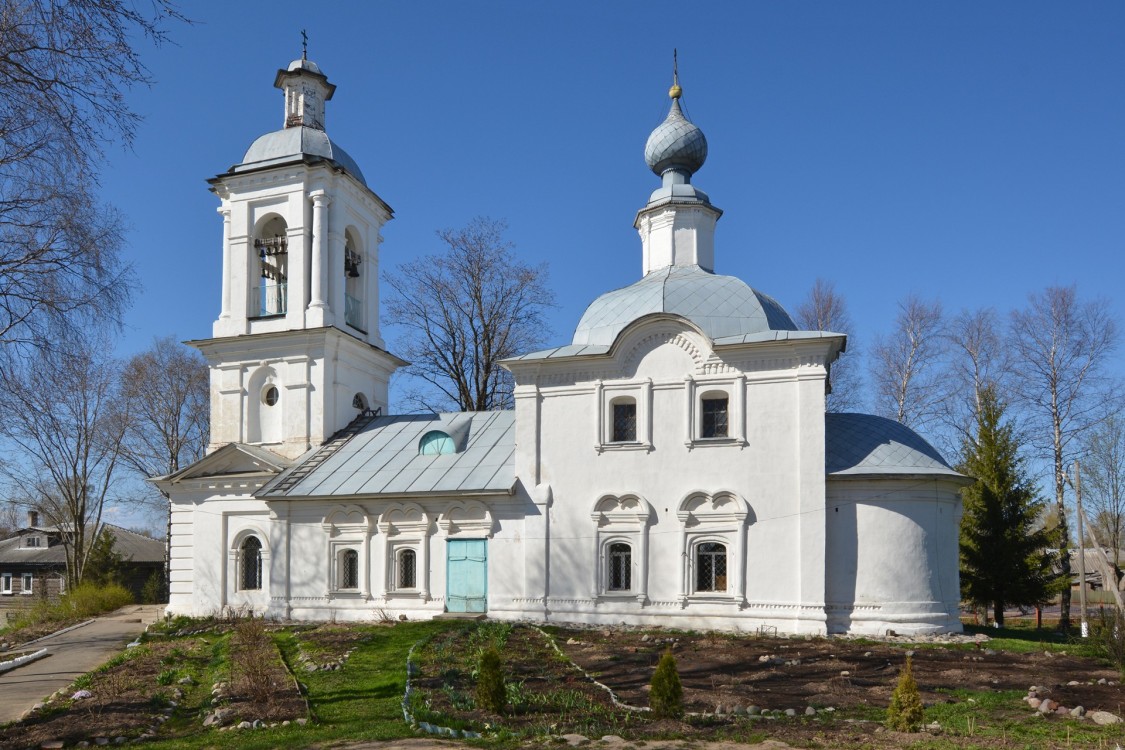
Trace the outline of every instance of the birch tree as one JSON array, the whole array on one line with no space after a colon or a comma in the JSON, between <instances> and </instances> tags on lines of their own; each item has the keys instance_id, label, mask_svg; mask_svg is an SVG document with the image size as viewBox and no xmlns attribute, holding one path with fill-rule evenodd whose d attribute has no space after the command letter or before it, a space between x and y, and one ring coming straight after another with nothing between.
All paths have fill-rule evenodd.
<instances>
[{"instance_id":1,"label":"birch tree","mask_svg":"<svg viewBox=\"0 0 1125 750\"><path fill-rule=\"evenodd\" d=\"M1016 360L1011 370L1014 392L1032 421L1031 442L1051 464L1055 502L1059 521L1058 538L1064 575L1071 575L1069 552L1070 539L1065 508L1066 470L1077 456L1081 438L1105 420L1115 407L1114 384L1106 369L1107 358L1117 347L1117 328L1105 300L1080 301L1076 286L1051 287L1029 296L1027 307L1011 313L1010 338ZM1061 627L1068 627L1070 615L1070 587L1062 592Z\"/></svg>"},{"instance_id":2,"label":"birch tree","mask_svg":"<svg viewBox=\"0 0 1125 750\"><path fill-rule=\"evenodd\" d=\"M844 297L836 291L834 283L818 278L806 298L796 307L797 323L805 330L828 331L847 334L847 352L842 354L831 366L829 374L830 390L826 398L826 409L831 412L843 412L856 411L862 408L860 371L857 366L859 362L859 350L857 341L853 334L854 326Z\"/></svg>"},{"instance_id":3,"label":"birch tree","mask_svg":"<svg viewBox=\"0 0 1125 750\"><path fill-rule=\"evenodd\" d=\"M384 278L391 292L386 304L387 321L403 330L397 349L413 364L405 371L424 385L411 390L406 398L417 408L434 411L451 408L464 411L481 411L510 408L513 403L511 375L498 364L501 360L527 352L543 344L547 331L545 312L555 301L547 285L547 265L528 266L516 257L513 245L504 239L505 222L479 217L463 228L441 230L437 234L445 245L444 251L404 265Z\"/></svg>"},{"instance_id":4,"label":"birch tree","mask_svg":"<svg viewBox=\"0 0 1125 750\"><path fill-rule=\"evenodd\" d=\"M871 355L872 381L874 387L876 412L913 428L923 427L933 419L944 395L940 373L941 359L945 346L942 309L939 301L928 302L911 294L899 303L899 310L891 334L877 337Z\"/></svg>"}]
</instances>

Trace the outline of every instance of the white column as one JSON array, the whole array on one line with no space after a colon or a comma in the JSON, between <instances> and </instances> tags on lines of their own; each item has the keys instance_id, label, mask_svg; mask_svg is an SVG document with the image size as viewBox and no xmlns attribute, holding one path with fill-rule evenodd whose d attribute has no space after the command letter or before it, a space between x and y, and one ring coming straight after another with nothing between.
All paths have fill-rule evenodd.
<instances>
[{"instance_id":1,"label":"white column","mask_svg":"<svg viewBox=\"0 0 1125 750\"><path fill-rule=\"evenodd\" d=\"M422 601L427 602L431 600L430 589L430 531L429 533L430 520L428 514L423 514L424 524L421 542L421 563L420 570L415 571L422 576L422 585L420 593Z\"/></svg>"},{"instance_id":2,"label":"white column","mask_svg":"<svg viewBox=\"0 0 1125 750\"><path fill-rule=\"evenodd\" d=\"M648 526L649 520L647 516L641 522L641 530L638 536L637 592L637 601L642 605L647 604L647 594L648 552Z\"/></svg>"},{"instance_id":3,"label":"white column","mask_svg":"<svg viewBox=\"0 0 1125 750\"><path fill-rule=\"evenodd\" d=\"M231 207L225 203L216 210L223 216L223 243L222 266L222 291L220 319L229 319L231 304L231 244L230 239L231 217Z\"/></svg>"},{"instance_id":4,"label":"white column","mask_svg":"<svg viewBox=\"0 0 1125 750\"><path fill-rule=\"evenodd\" d=\"M325 257L328 251L327 208L332 199L323 190L310 193L309 198L313 204L311 255L311 290L308 308L310 312L309 325L324 325L324 312L327 307L325 296L327 285L327 263Z\"/></svg>"},{"instance_id":5,"label":"white column","mask_svg":"<svg viewBox=\"0 0 1125 750\"><path fill-rule=\"evenodd\" d=\"M600 453L602 451L606 433L605 428L605 405L603 402L603 385L601 379L595 381L594 397L596 414L595 425L596 432L594 444L595 450Z\"/></svg>"}]
</instances>

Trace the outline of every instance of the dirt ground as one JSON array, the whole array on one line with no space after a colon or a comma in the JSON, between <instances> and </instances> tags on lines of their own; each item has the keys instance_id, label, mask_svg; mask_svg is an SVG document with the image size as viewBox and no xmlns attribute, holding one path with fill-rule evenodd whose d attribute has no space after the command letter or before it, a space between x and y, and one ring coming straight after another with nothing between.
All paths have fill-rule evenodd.
<instances>
[{"instance_id":1,"label":"dirt ground","mask_svg":"<svg viewBox=\"0 0 1125 750\"><path fill-rule=\"evenodd\" d=\"M614 690L624 702L644 707L648 702L646 689L656 663L671 639L689 711L714 711L719 704L727 707L756 705L764 709L803 709L808 706L847 708L867 704L884 707L888 704L907 650L913 650L913 673L927 705L948 700L954 691L1026 690L1033 685L1049 688L1051 698L1063 705L1107 710L1120 714L1125 701L1125 691L1121 685L1096 684L1098 679L1117 682L1119 674L1090 660L1061 654L990 652L986 641L978 647L934 648L832 639L801 640L735 637L711 634L677 634L652 637L636 631L559 630L557 641L571 659Z\"/></svg>"}]
</instances>

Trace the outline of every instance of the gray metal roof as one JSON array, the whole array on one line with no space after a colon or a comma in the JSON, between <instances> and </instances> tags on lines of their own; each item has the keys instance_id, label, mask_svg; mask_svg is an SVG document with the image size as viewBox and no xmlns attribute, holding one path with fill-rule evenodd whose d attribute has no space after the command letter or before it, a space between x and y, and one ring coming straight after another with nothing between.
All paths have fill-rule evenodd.
<instances>
[{"instance_id":1,"label":"gray metal roof","mask_svg":"<svg viewBox=\"0 0 1125 750\"><path fill-rule=\"evenodd\" d=\"M64 546L57 542L60 533L57 527L37 527L32 529L21 530L16 537L0 540L0 565L9 566L23 564L39 566L50 565L58 565L65 567L66 561ZM165 541L156 540L112 524L103 524L103 531L112 534L115 538L114 548L126 561L163 563L165 558ZM22 540L28 536L37 534L56 541L45 547L22 547Z\"/></svg>"},{"instance_id":2,"label":"gray metal roof","mask_svg":"<svg viewBox=\"0 0 1125 750\"><path fill-rule=\"evenodd\" d=\"M301 463L316 460L316 452L310 453L298 464L280 475L256 494L260 497L316 497L370 495L398 495L470 492L510 493L515 485L514 458L514 411L494 411L377 417L292 486L285 481L290 473L300 471ZM435 429L449 434L458 448L456 453L440 455L419 455L419 442L423 436Z\"/></svg>"},{"instance_id":3,"label":"gray metal roof","mask_svg":"<svg viewBox=\"0 0 1125 750\"><path fill-rule=\"evenodd\" d=\"M356 162L339 146L330 139L325 131L304 126L295 126L268 133L256 139L244 155L242 163L233 167L231 171L236 173L301 159L308 156L324 158L343 168L366 187L366 181Z\"/></svg>"},{"instance_id":4,"label":"gray metal roof","mask_svg":"<svg viewBox=\"0 0 1125 750\"><path fill-rule=\"evenodd\" d=\"M831 476L908 475L930 475L957 478L966 478L949 466L936 449L911 429L893 420L873 415L853 413L828 413L826 417L826 473Z\"/></svg>"},{"instance_id":5,"label":"gray metal roof","mask_svg":"<svg viewBox=\"0 0 1125 750\"><path fill-rule=\"evenodd\" d=\"M779 303L770 297L753 289L736 277L717 275L692 264L688 266L670 266L651 273L632 285L603 294L587 308L575 331L572 345L611 345L621 331L632 322L644 316L656 313L668 313L686 318L702 329L712 340L780 330L795 331L798 327Z\"/></svg>"}]
</instances>

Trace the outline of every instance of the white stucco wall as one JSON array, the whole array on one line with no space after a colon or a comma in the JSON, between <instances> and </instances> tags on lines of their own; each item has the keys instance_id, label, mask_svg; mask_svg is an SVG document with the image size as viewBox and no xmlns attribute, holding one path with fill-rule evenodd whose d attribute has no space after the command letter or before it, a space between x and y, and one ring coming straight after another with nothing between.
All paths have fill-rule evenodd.
<instances>
[{"instance_id":1,"label":"white stucco wall","mask_svg":"<svg viewBox=\"0 0 1125 750\"><path fill-rule=\"evenodd\" d=\"M830 632L884 634L887 629L909 634L961 631L960 610L958 533L961 505L959 486L945 479L836 479L828 482L828 534L827 553L832 563L828 569L827 590Z\"/></svg>"}]
</instances>

